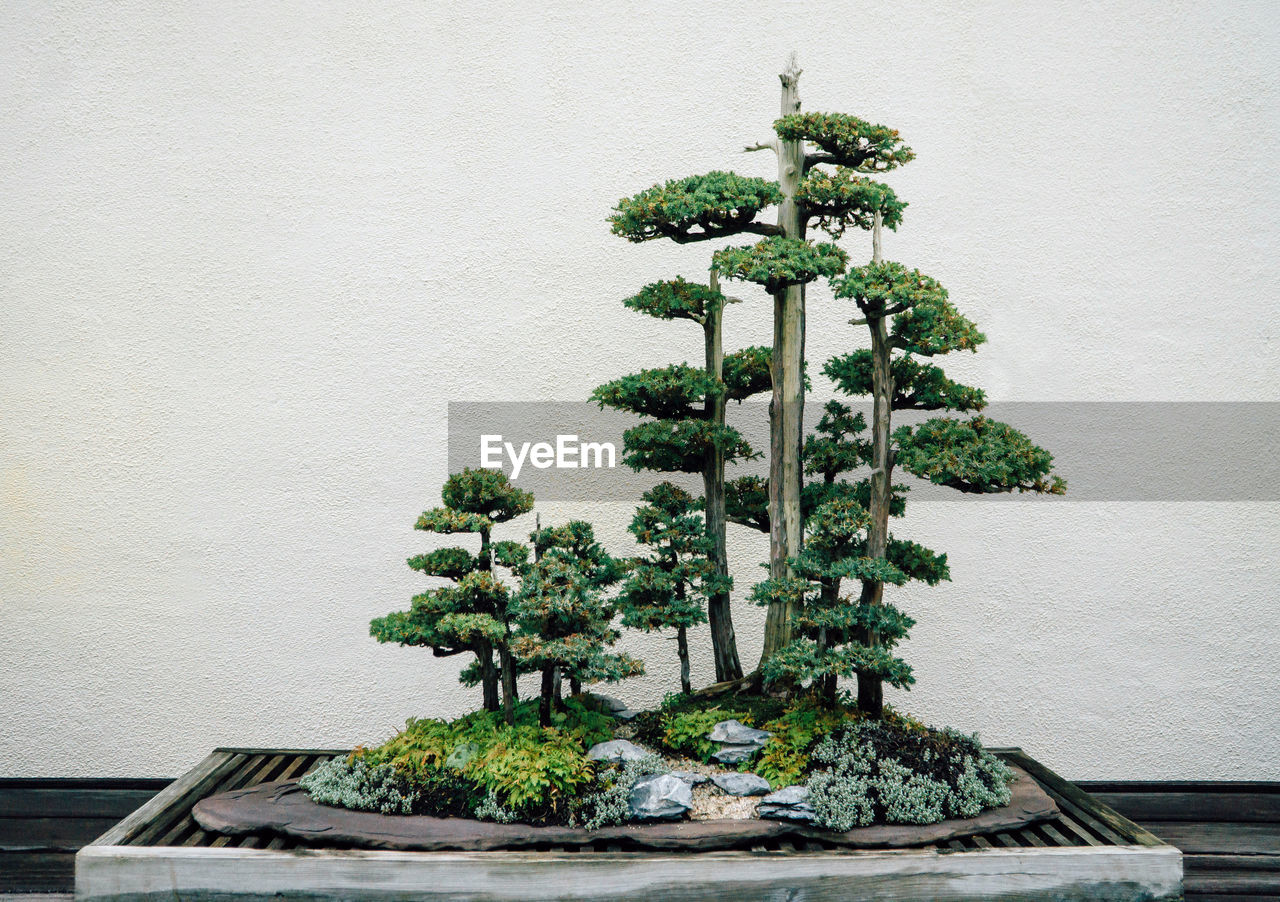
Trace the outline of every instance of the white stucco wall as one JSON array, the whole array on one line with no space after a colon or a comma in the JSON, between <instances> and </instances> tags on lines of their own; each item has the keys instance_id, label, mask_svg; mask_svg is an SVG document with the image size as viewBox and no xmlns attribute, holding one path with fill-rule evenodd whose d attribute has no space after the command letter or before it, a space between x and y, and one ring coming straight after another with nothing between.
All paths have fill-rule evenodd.
<instances>
[{"instance_id":1,"label":"white stucco wall","mask_svg":"<svg viewBox=\"0 0 1280 902\"><path fill-rule=\"evenodd\" d=\"M216 745L330 746L382 739L409 715L459 714L475 697L455 684L457 662L373 642L366 621L404 604L424 583L402 563L432 541L410 527L443 481L447 401L581 399L604 378L700 353L696 331L643 320L617 302L645 281L704 271L710 246L630 245L610 236L603 220L616 199L659 180L722 167L768 176L773 160L738 150L769 133L785 53L799 50L805 108L849 111L900 128L919 158L891 179L911 208L886 253L937 276L990 337L985 350L950 367L998 400L1278 401L1280 6L1264 3L529 3L22 3L0 14L0 776L173 776ZM1280 779L1280 506L1273 503L918 503L900 530L950 553L954 582L897 596L920 621L906 650L920 683L900 704L932 721L979 731L988 743L1019 744L1071 778ZM844 312L814 301L809 317L812 361L858 344ZM616 691L636 704L656 700L670 681L668 643L628 640L656 674ZM550 506L545 517L589 516L614 550L626 550L629 506ZM730 346L768 340L770 306L760 297L734 310ZM738 532L734 561L745 589L764 543ZM736 612L745 657L759 647L761 612L741 603ZM865 256L864 235L845 244Z\"/></svg>"}]
</instances>

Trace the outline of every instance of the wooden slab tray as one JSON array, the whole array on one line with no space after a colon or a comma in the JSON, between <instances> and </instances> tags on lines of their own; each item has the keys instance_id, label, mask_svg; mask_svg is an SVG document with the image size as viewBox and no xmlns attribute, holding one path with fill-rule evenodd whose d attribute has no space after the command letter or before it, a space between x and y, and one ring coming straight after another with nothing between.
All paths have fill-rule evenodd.
<instances>
[{"instance_id":1,"label":"wooden slab tray","mask_svg":"<svg viewBox=\"0 0 1280 902\"><path fill-rule=\"evenodd\" d=\"M458 818L387 815L329 807L314 803L295 781L280 781L219 793L195 804L192 816L203 829L232 836L266 832L357 847L411 851L486 851L522 849L548 844L566 847L613 841L627 849L665 851L710 851L747 847L766 839L818 839L835 846L854 848L913 847L974 834L1015 829L1059 816L1058 806L1026 772L1016 767L1010 804L969 819L950 820L928 825L876 825L838 833L797 822L756 819L686 821L626 825L590 831L578 828L497 823Z\"/></svg>"}]
</instances>

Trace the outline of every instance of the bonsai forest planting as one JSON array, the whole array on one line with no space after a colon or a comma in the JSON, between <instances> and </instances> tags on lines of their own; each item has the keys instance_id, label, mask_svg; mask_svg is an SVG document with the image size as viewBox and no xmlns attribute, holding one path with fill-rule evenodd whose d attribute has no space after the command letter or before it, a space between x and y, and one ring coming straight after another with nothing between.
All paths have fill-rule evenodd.
<instances>
[{"instance_id":1,"label":"bonsai forest planting","mask_svg":"<svg viewBox=\"0 0 1280 902\"><path fill-rule=\"evenodd\" d=\"M801 112L794 64L781 77L781 112L768 139L745 149L777 158L776 180L718 171L665 181L618 201L609 220L614 235L629 242L707 243L698 270L635 287L622 303L637 314L701 327L703 364L661 362L599 384L590 400L636 417L624 436L622 463L654 480L637 501L626 556L607 551L587 521L544 526L534 519L534 498L497 469L466 469L446 479L439 504L420 515L415 527L436 537L407 563L428 581L407 608L373 620L370 632L380 642L423 647L436 657L462 656L461 682L476 689L477 710L453 721L414 718L389 741L332 760L303 778L301 785L315 803L355 810L594 830L659 822L768 820L839 833L879 824L921 825L973 817L1008 804L1015 774L970 734L927 726L885 702L884 685L907 690L917 679L900 646L916 621L895 603L895 590L912 581L932 586L950 579L947 556L889 528L907 512L906 474L964 493L1065 492L1050 455L1013 427L984 417L985 393L952 380L936 362L950 353L976 351L986 339L935 278L883 256L884 233L905 226L907 204L884 179L916 157L896 130L843 113ZM846 322L847 351L827 360L805 361L806 287L820 280L831 288L821 314ZM670 691L655 710L633 711L596 689L646 671L659 673ZM726 404L768 393L769 448L754 448L726 420ZM772 298L773 344L725 350L746 310L766 311ZM734 614L749 604L766 609L763 645L743 648L734 631ZM627 631L657 632L671 638L674 651L642 662L625 651ZM736 560L734 537L751 529L769 535L768 561ZM806 405L806 394L818 379L828 380L842 400ZM767 476L734 475L735 463L767 457ZM761 565L755 585L734 584L730 562L742 573ZM702 493L682 488L672 474L697 474ZM899 411L924 411L907 425L894 420Z\"/></svg>"}]
</instances>

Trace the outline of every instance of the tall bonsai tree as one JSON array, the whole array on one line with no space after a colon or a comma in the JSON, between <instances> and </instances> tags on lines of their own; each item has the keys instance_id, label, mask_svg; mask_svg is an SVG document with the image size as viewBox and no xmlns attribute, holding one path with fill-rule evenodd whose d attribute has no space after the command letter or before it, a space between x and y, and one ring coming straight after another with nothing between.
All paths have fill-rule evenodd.
<instances>
[{"instance_id":1,"label":"tall bonsai tree","mask_svg":"<svg viewBox=\"0 0 1280 902\"><path fill-rule=\"evenodd\" d=\"M668 182L620 202L612 219L614 232L636 242L665 237L681 244L749 233L765 236L758 245L724 249L713 254L712 269L722 276L755 282L774 295L774 338L770 355L771 417L770 478L761 484L768 494L771 577L791 576L789 561L800 555L803 530L801 502L804 384L804 285L820 277L831 277L843 271L847 255L833 244L811 242L805 237L809 223L815 221L835 237L851 226L868 229L877 210L892 227L901 209L891 190L856 173L888 169L911 156L889 129L870 143L860 137L842 142L830 136L821 154L805 154L806 134L794 129L789 118L799 112L798 70L793 63L782 75L782 117L776 125L777 138L746 149L774 149L778 164L777 182L720 171ZM769 606L763 653L766 657L789 642L791 608L782 599ZM719 500L708 491L708 526L714 540L723 543ZM758 217L769 206L777 206L777 222L765 222ZM819 163L837 163L835 173L810 172ZM714 632L717 603L710 608Z\"/></svg>"},{"instance_id":2,"label":"tall bonsai tree","mask_svg":"<svg viewBox=\"0 0 1280 902\"><path fill-rule=\"evenodd\" d=\"M773 150L779 167L776 183L721 172L658 186L619 205L613 229L636 241L665 236L682 243L748 232L765 236L758 244L723 248L712 255L713 272L762 285L774 298L774 339L771 354L771 437L769 478L737 480L727 507L739 521L770 530L770 580L753 594L768 606L762 662L792 643L794 626L801 626L800 638L818 642L814 617L797 624L798 607L807 605L806 576L819 579L818 600L832 601L832 580L856 575L862 586L856 606L862 626L838 636L864 664L858 671L860 707L873 716L882 712L882 683L888 676L905 683L902 670L883 653L893 640L882 608L885 578L945 579L945 558L914 544L890 540L887 518L902 511L903 503L891 480L895 465L924 478L968 492L1030 491L1060 493L1066 485L1050 473L1051 457L1011 427L978 416L968 420L934 419L912 428L891 429L892 409L981 410L981 392L952 382L937 367L914 359L975 348L984 337L948 303L945 291L932 279L881 259L882 230L898 228L905 205L888 186L868 177L910 162L915 156L896 130L841 113L801 113L798 89L799 71L794 58L782 76L781 116L774 124L775 138L746 147L748 151ZM870 466L869 478L855 488L854 500L866 508L865 534L841 533L841 540L821 553L804 554L803 527L829 499L830 487L806 494L803 445L805 285L819 278L829 279L839 300L854 300L870 333L871 349L829 363L829 373L846 392L873 396L871 434L863 452ZM836 244L813 241L806 235L811 224L836 240L850 227L873 231L872 264L846 272L848 257ZM770 204L779 208L776 225L756 219ZM832 543L833 534L824 533L819 543Z\"/></svg>"},{"instance_id":3,"label":"tall bonsai tree","mask_svg":"<svg viewBox=\"0 0 1280 902\"><path fill-rule=\"evenodd\" d=\"M617 608L605 597L605 587L618 581L621 567L596 543L590 525L576 520L563 528L535 531L533 538L539 552L536 559L523 569L522 586L512 601L511 610L519 629L511 647L522 664L541 673L539 716L541 725L550 725L558 674L565 674L575 683L614 682L644 672L642 662L626 654L607 651L621 635L612 625Z\"/></svg>"},{"instance_id":4,"label":"tall bonsai tree","mask_svg":"<svg viewBox=\"0 0 1280 902\"><path fill-rule=\"evenodd\" d=\"M726 402L743 400L769 387L769 348L749 347L727 355L723 354L723 307L736 300L721 294L714 269L706 286L680 279L650 284L624 302L628 307L663 320L688 319L702 326L704 341L704 367L681 364L647 370L598 386L591 398L600 404L651 418L624 433L624 463L636 470L702 473L707 536L711 539L705 553L721 578L707 604L717 682L742 677L730 605L731 580L728 571L724 484L726 463L755 455L738 431L725 424ZM736 197L743 211L772 196L767 181L743 179L731 173L713 173L656 187L619 203L614 219L614 231L636 241L668 236L678 241L700 240L690 235L700 204Z\"/></svg>"},{"instance_id":5,"label":"tall bonsai tree","mask_svg":"<svg viewBox=\"0 0 1280 902\"><path fill-rule=\"evenodd\" d=\"M640 543L650 547L649 555L636 560L619 596L623 626L646 631L675 629L682 692L691 693L691 669L687 629L708 620L704 607L707 599L720 594L724 578L708 554L712 542L690 494L669 482L664 482L646 492L629 529Z\"/></svg>"},{"instance_id":6,"label":"tall bonsai tree","mask_svg":"<svg viewBox=\"0 0 1280 902\"><path fill-rule=\"evenodd\" d=\"M892 476L895 466L940 485L971 493L1032 492L1062 495L1067 484L1051 472L1052 456L1011 426L978 415L967 419L934 417L916 426L892 427L893 410L978 412L987 403L982 391L954 382L936 365L919 360L961 350L975 351L986 337L950 303L946 290L933 278L882 258L879 217L874 225L872 263L852 270L832 284L837 298L852 300L863 315L850 322L868 327L871 348L830 360L824 370L846 394L871 396L873 404L869 514L866 554L871 560L886 560L894 546L887 527L894 503ZM872 668L858 674L859 708L877 717L882 710L884 674ZM884 578L863 577L859 604L868 609L883 605ZM883 644L883 633L872 624L864 630L861 639L870 649ZM928 550L899 543L897 555L917 558Z\"/></svg>"},{"instance_id":7,"label":"tall bonsai tree","mask_svg":"<svg viewBox=\"0 0 1280 902\"><path fill-rule=\"evenodd\" d=\"M442 490L443 506L424 511L414 528L439 534L478 533L480 538L478 554L461 547L444 547L408 559L411 569L455 582L415 596L408 611L394 612L371 622L370 632L378 641L429 647L437 657L471 652L476 657L475 667L463 670L462 681L477 679L482 687L485 710L496 710L501 706L508 723L513 720L516 697L516 665L511 653L513 626L509 589L494 573L495 564L516 572L522 570L528 558L527 548L516 542L490 540L494 526L532 510L534 496L511 485L501 470L467 468L449 477Z\"/></svg>"}]
</instances>

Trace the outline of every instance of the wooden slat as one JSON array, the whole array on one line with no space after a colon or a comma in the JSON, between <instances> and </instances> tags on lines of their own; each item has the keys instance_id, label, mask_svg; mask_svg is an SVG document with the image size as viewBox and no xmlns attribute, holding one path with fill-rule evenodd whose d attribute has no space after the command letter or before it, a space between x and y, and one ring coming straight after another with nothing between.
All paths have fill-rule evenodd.
<instances>
[{"instance_id":1,"label":"wooden slat","mask_svg":"<svg viewBox=\"0 0 1280 902\"><path fill-rule=\"evenodd\" d=\"M166 849L130 847L127 857L109 849L84 849L77 863L77 888L81 902L150 896L220 898L243 892L259 896L320 894L328 898L402 898L431 893L442 899L484 898L490 902L524 902L565 898L567 890L580 902L637 899L688 902L784 897L812 902L845 902L857 895L893 900L986 899L1007 896L1012 885L1022 898L1116 898L1121 887L1136 897L1171 900L1180 890L1181 867L1177 851L1166 847L1090 848L1063 855L1030 849L990 849L972 855L900 850L865 850L857 854L824 856L740 854L555 856L513 852L431 854L361 851L338 854L279 855L255 849Z\"/></svg>"},{"instance_id":2,"label":"wooden slat","mask_svg":"<svg viewBox=\"0 0 1280 902\"><path fill-rule=\"evenodd\" d=\"M184 803L189 807L205 793L209 787L216 786L223 776L238 764L239 757L228 753L215 751L185 775L172 783L96 840L91 845L124 845L170 808L180 808Z\"/></svg>"},{"instance_id":3,"label":"wooden slat","mask_svg":"<svg viewBox=\"0 0 1280 902\"><path fill-rule=\"evenodd\" d=\"M1217 821L1271 823L1280 822L1280 791L1273 790L1269 792L1161 792L1157 791L1090 793L1097 799L1135 822L1162 821L1213 822Z\"/></svg>"},{"instance_id":4,"label":"wooden slat","mask_svg":"<svg viewBox=\"0 0 1280 902\"><path fill-rule=\"evenodd\" d=\"M154 781L156 786L148 788L79 788L58 786L59 781L51 780L49 785L32 785L26 780L23 784L7 786L0 782L0 818L41 816L46 817L71 817L75 818L98 817L119 820L144 804L171 781Z\"/></svg>"},{"instance_id":5,"label":"wooden slat","mask_svg":"<svg viewBox=\"0 0 1280 902\"><path fill-rule=\"evenodd\" d=\"M1001 756L1027 771L1064 808L1083 821L1085 826L1098 831L1104 839L1114 837L1114 841L1122 844L1126 841L1148 846L1157 846L1162 844L1161 840L1149 831L1124 817L1057 775L1019 749L1001 750Z\"/></svg>"},{"instance_id":6,"label":"wooden slat","mask_svg":"<svg viewBox=\"0 0 1280 902\"><path fill-rule=\"evenodd\" d=\"M1257 856L1207 856L1195 858L1189 867L1184 857L1185 876L1184 885L1188 902L1193 902L1203 894L1231 894L1250 897L1253 902L1261 902L1262 897L1280 897L1280 872L1272 861L1265 864L1256 860Z\"/></svg>"},{"instance_id":7,"label":"wooden slat","mask_svg":"<svg viewBox=\"0 0 1280 902\"><path fill-rule=\"evenodd\" d=\"M202 832L191 817L191 810L196 801L211 793L239 787L265 756L256 755L246 758L235 756L232 760L236 763L218 781L178 805L173 806L167 814L168 823L159 817L153 826L139 832L131 842L136 845L202 845Z\"/></svg>"},{"instance_id":8,"label":"wooden slat","mask_svg":"<svg viewBox=\"0 0 1280 902\"><path fill-rule=\"evenodd\" d=\"M1096 846L1104 843L1071 817L1066 816L1061 818L1056 822L1064 834L1078 839L1082 844ZM1073 845L1078 843L1072 842Z\"/></svg>"},{"instance_id":9,"label":"wooden slat","mask_svg":"<svg viewBox=\"0 0 1280 902\"><path fill-rule=\"evenodd\" d=\"M289 749L241 747L218 747L214 752L219 752L249 756L266 753L271 754L317 756L323 756L327 758L339 755L349 755L352 749Z\"/></svg>"},{"instance_id":10,"label":"wooden slat","mask_svg":"<svg viewBox=\"0 0 1280 902\"><path fill-rule=\"evenodd\" d=\"M108 817L34 817L20 818L0 818L0 851L76 851L112 827L119 819Z\"/></svg>"},{"instance_id":11,"label":"wooden slat","mask_svg":"<svg viewBox=\"0 0 1280 902\"><path fill-rule=\"evenodd\" d=\"M1280 855L1280 824L1232 823L1196 824L1180 822L1152 825L1158 836L1188 854L1235 854Z\"/></svg>"},{"instance_id":12,"label":"wooden slat","mask_svg":"<svg viewBox=\"0 0 1280 902\"><path fill-rule=\"evenodd\" d=\"M1056 826L1054 822L1046 822L1038 825L1037 829L1050 841L1051 845L1064 848L1070 847L1074 845Z\"/></svg>"},{"instance_id":13,"label":"wooden slat","mask_svg":"<svg viewBox=\"0 0 1280 902\"><path fill-rule=\"evenodd\" d=\"M0 893L28 892L71 892L74 888L75 852L0 852Z\"/></svg>"}]
</instances>

